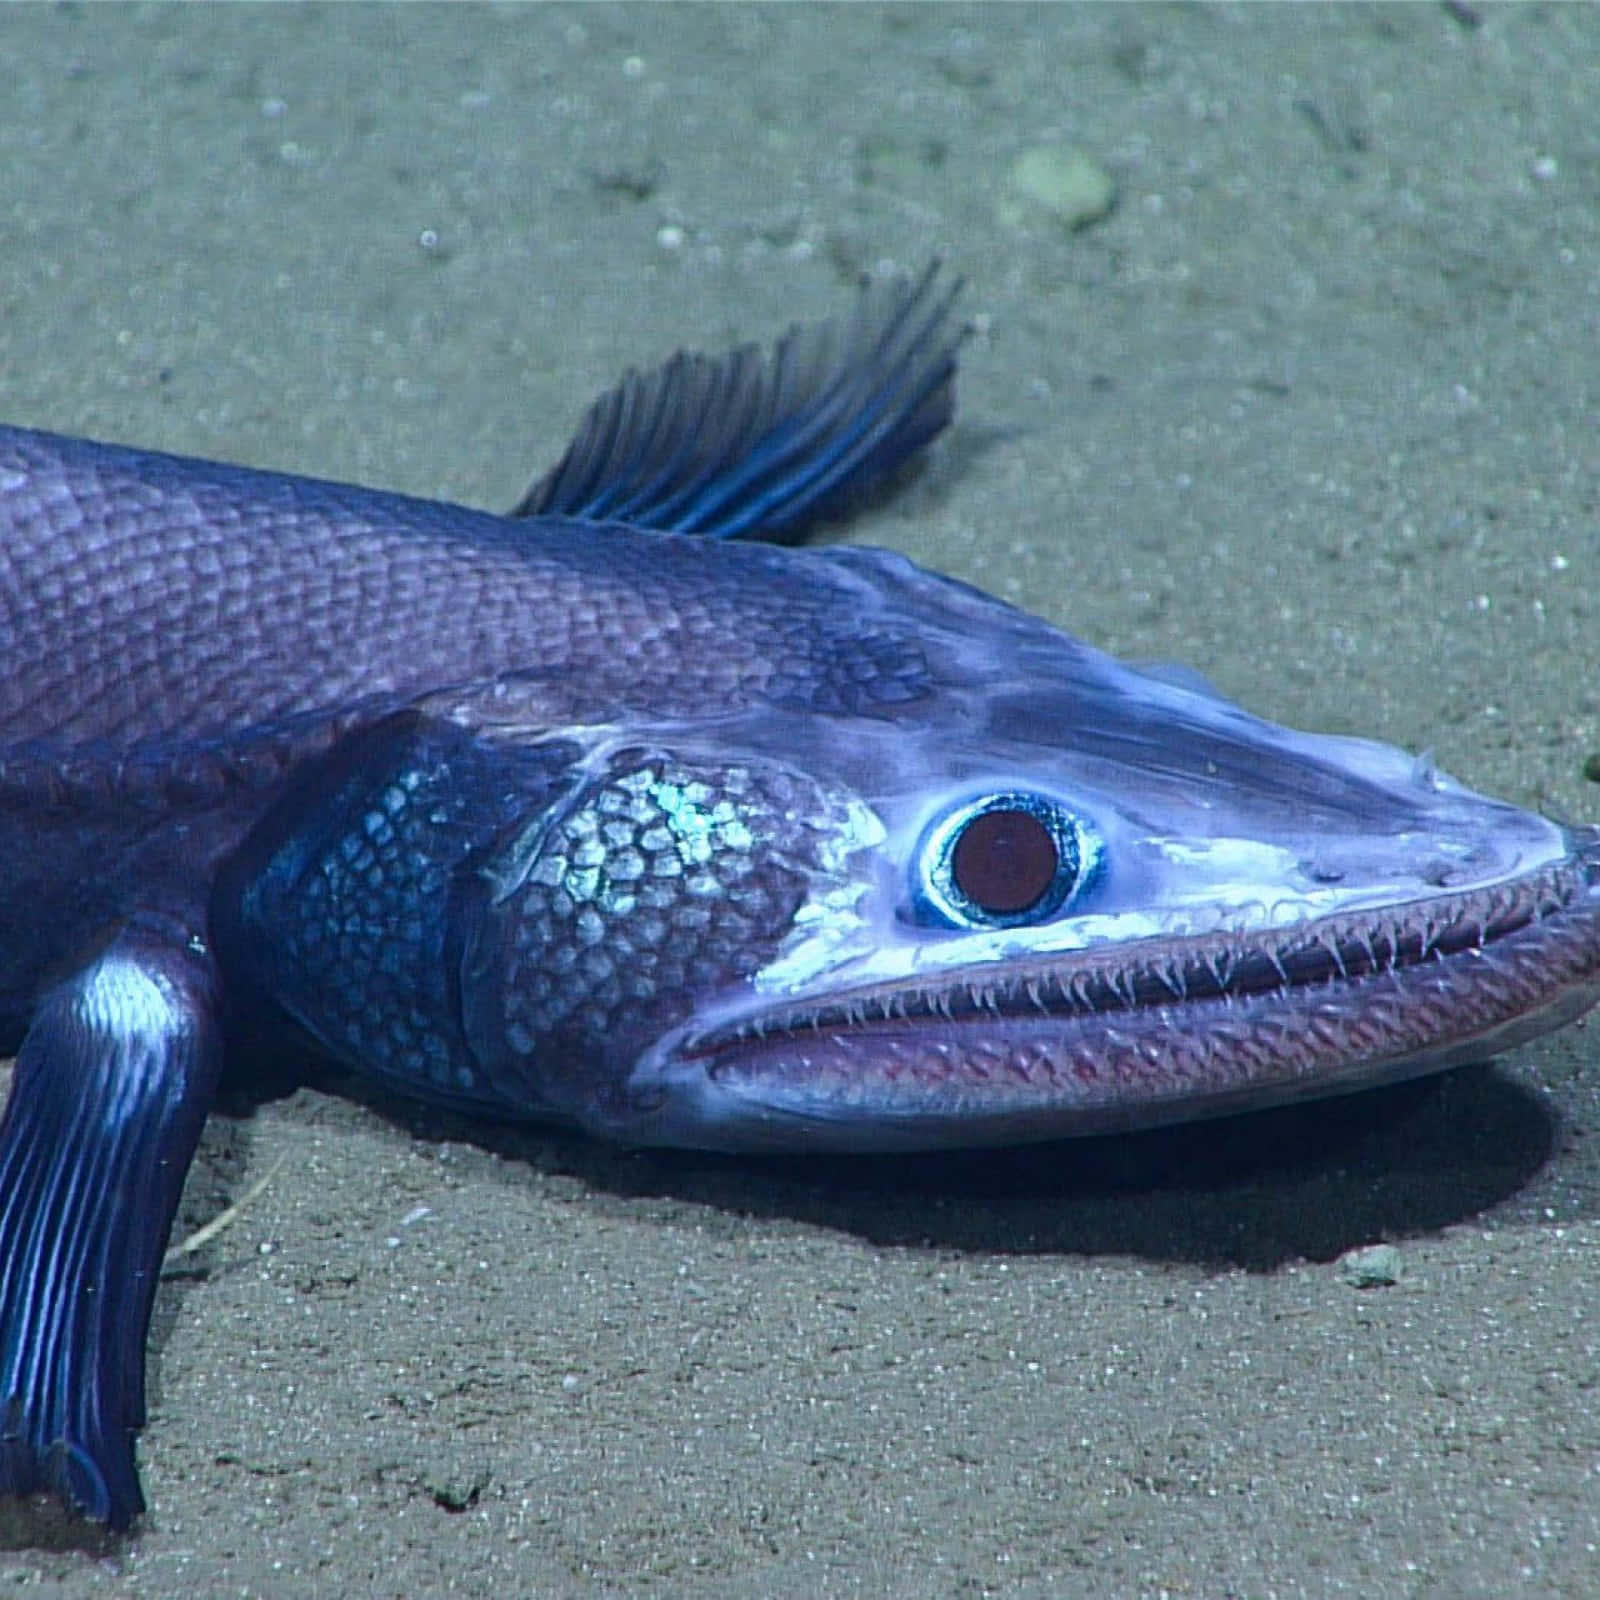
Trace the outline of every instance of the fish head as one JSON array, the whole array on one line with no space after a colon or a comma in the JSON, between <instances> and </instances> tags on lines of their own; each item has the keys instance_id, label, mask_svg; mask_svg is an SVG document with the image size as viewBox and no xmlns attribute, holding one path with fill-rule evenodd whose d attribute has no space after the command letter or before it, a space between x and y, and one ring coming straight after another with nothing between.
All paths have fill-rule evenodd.
<instances>
[{"instance_id":1,"label":"fish head","mask_svg":"<svg viewBox=\"0 0 1600 1600\"><path fill-rule=\"evenodd\" d=\"M534 1056L579 1059L558 1108L610 1137L715 1148L917 1148L1008 1143L1130 1129L1334 1094L1482 1058L1584 1011L1600 994L1600 837L1470 791L1423 758L1368 740L1292 731L1246 713L1188 673L1132 667L998 601L874 551L825 554L878 598L863 614L863 661L897 660L892 673L863 670L855 702L821 698L793 676L760 703L607 730L560 825L503 869L477 1039L512 1037ZM586 931L570 936L552 923L576 905ZM501 959L508 943L528 953L520 972ZM589 1010L573 1033L579 989Z\"/></svg>"}]
</instances>

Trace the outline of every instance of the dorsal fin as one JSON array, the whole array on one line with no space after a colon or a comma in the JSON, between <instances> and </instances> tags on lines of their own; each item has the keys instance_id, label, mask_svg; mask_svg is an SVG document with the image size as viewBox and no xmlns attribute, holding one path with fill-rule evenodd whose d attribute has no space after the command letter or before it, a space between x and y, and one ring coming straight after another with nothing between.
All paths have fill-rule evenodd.
<instances>
[{"instance_id":1,"label":"dorsal fin","mask_svg":"<svg viewBox=\"0 0 1600 1600\"><path fill-rule=\"evenodd\" d=\"M748 344L717 358L681 351L653 373L630 373L591 407L561 462L514 507L514 516L558 515L724 538L792 539L897 468L938 434L952 418L956 352L967 329L952 324L949 312L962 283L939 284L936 261L915 281L900 279L864 287L853 317L791 328L769 352Z\"/></svg>"}]
</instances>

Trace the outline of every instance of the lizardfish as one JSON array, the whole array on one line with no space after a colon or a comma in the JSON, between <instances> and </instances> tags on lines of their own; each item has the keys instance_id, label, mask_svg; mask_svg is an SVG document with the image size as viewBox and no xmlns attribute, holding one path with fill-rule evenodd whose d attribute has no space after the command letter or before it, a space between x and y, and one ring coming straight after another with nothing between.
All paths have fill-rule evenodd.
<instances>
[{"instance_id":1,"label":"lizardfish","mask_svg":"<svg viewBox=\"0 0 1600 1600\"><path fill-rule=\"evenodd\" d=\"M18 1059L0 1136L0 1494L46 1489L115 1528L144 1508L134 1458L151 1303L178 1196L225 1054L245 1031L280 1026L395 1091L490 1116L564 1119L612 1140L742 1150L886 1150L1057 1139L1338 1093L1479 1058L1574 1018L1600 997L1600 828L1569 828L1465 789L1421 759L1379 744L1291 731L1257 719L1185 676L1126 666L1007 604L878 550L777 545L899 469L949 422L958 344L951 291L934 274L865 292L852 318L717 359L682 356L600 399L559 464L509 515L0 427L0 1010Z\"/></svg>"}]
</instances>

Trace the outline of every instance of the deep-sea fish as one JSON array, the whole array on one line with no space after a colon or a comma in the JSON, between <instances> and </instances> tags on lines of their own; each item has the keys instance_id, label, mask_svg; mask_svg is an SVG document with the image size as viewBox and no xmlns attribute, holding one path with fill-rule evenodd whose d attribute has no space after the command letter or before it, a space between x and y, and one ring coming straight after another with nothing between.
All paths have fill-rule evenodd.
<instances>
[{"instance_id":1,"label":"deep-sea fish","mask_svg":"<svg viewBox=\"0 0 1600 1600\"><path fill-rule=\"evenodd\" d=\"M1137 1127L1351 1090L1479 1058L1576 1017L1600 994L1600 836L1467 791L1421 759L1375 743L1294 732L1257 719L1184 675L1128 667L1014 608L878 550L777 545L889 477L946 426L961 332L934 272L865 293L853 318L718 359L681 356L598 401L560 463L509 515L0 427L0 1012L18 1061L0 1135L0 1494L50 1489L89 1517L120 1528L143 1508L134 1457L150 1309L174 1210L226 1054L244 1031L291 1033L400 1093L491 1117L559 1118L614 1140L746 1150L878 1150L1006 1143Z\"/></svg>"}]
</instances>

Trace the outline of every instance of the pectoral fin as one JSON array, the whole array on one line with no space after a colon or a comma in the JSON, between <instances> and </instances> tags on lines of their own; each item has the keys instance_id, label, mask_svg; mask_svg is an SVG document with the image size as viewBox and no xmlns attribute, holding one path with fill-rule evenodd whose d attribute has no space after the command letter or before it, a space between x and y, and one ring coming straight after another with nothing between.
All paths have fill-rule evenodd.
<instances>
[{"instance_id":1,"label":"pectoral fin","mask_svg":"<svg viewBox=\"0 0 1600 1600\"><path fill-rule=\"evenodd\" d=\"M205 948L163 919L129 923L92 963L43 997L18 1055L10 1100L0 1127L0 1495L50 1489L87 1516L118 1529L144 1508L132 1448L144 1419L144 1346L161 1262L184 1177L214 1091L221 1053L215 1010L216 976Z\"/></svg>"}]
</instances>

